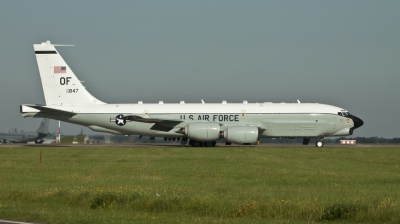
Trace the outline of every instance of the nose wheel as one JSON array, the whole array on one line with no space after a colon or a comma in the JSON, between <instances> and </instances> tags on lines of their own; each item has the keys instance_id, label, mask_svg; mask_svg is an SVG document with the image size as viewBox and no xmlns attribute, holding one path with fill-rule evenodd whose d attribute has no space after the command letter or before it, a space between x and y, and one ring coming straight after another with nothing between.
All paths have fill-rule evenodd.
<instances>
[{"instance_id":1,"label":"nose wheel","mask_svg":"<svg viewBox=\"0 0 400 224\"><path fill-rule=\"evenodd\" d=\"M315 146L318 147L323 147L324 143L323 144L323 139L319 139L315 142Z\"/></svg>"}]
</instances>

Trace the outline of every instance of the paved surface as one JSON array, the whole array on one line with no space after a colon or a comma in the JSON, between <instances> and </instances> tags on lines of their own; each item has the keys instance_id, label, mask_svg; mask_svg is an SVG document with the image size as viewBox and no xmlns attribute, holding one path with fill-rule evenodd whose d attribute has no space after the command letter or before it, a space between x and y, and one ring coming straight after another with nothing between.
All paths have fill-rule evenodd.
<instances>
[{"instance_id":1,"label":"paved surface","mask_svg":"<svg viewBox=\"0 0 400 224\"><path fill-rule=\"evenodd\" d=\"M192 147L188 145L180 145L180 143L173 143L169 142L167 143L126 143L104 144L15 144L17 143L11 144L0 144L0 148L7 147ZM257 145L248 145L244 146L232 144L233 145L225 145L225 143L217 143L216 147L256 147L277 148L298 147L315 148L314 142L309 144L305 146L300 143L264 143ZM400 147L400 144L367 144L345 145L329 143L326 143L323 148L336 148L340 147L345 148L352 147L352 148L375 147Z\"/></svg>"}]
</instances>

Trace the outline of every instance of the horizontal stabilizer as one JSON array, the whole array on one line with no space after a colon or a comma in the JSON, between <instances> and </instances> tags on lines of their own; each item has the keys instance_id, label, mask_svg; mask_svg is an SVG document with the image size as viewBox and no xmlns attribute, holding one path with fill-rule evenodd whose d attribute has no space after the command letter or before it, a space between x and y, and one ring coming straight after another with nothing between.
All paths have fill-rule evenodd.
<instances>
[{"instance_id":1,"label":"horizontal stabilizer","mask_svg":"<svg viewBox=\"0 0 400 224\"><path fill-rule=\"evenodd\" d=\"M20 106L21 113L32 113L37 112L35 113L42 112L54 114L61 115L76 115L77 113L51 108L44 106L40 105L28 104L24 104Z\"/></svg>"}]
</instances>

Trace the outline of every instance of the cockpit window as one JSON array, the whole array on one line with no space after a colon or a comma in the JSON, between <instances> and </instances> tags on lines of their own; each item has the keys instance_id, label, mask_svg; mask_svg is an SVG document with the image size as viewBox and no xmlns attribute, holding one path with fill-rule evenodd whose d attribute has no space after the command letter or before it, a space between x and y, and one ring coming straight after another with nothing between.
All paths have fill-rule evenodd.
<instances>
[{"instance_id":1,"label":"cockpit window","mask_svg":"<svg viewBox=\"0 0 400 224\"><path fill-rule=\"evenodd\" d=\"M339 116L343 116L341 112L338 112L338 114Z\"/></svg>"},{"instance_id":2,"label":"cockpit window","mask_svg":"<svg viewBox=\"0 0 400 224\"><path fill-rule=\"evenodd\" d=\"M345 112L341 113L344 115L342 116L347 116L349 114Z\"/></svg>"},{"instance_id":3,"label":"cockpit window","mask_svg":"<svg viewBox=\"0 0 400 224\"><path fill-rule=\"evenodd\" d=\"M338 112L338 115L341 116L348 116L348 113L346 112Z\"/></svg>"}]
</instances>

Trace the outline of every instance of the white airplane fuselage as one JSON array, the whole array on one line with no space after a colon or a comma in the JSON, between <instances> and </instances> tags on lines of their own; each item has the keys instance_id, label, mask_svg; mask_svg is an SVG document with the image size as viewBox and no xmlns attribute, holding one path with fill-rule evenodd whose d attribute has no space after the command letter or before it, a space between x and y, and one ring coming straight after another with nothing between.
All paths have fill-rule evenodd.
<instances>
[{"instance_id":1,"label":"white airplane fuselage","mask_svg":"<svg viewBox=\"0 0 400 224\"><path fill-rule=\"evenodd\" d=\"M27 104L21 105L21 112L24 117L43 117L86 126L95 131L105 132L128 135L140 135L153 137L176 138L188 138L195 142L213 142L224 137L227 141L239 144L256 144L259 138L279 137L298 138L308 139L313 137L321 139L330 136L347 136L352 134L355 129L363 125L363 121L342 108L329 105L313 103L249 103L245 101L241 103L204 103L198 104L186 103L172 104L160 102L159 104L145 104L141 102L134 104L107 104L97 99L87 92L75 75L58 53L50 42L46 42L39 45L34 45L46 101L46 106Z\"/></svg>"},{"instance_id":2,"label":"white airplane fuselage","mask_svg":"<svg viewBox=\"0 0 400 224\"><path fill-rule=\"evenodd\" d=\"M107 129L116 134L135 135L141 135L159 137L184 137L184 134L175 132L181 128L185 127L189 124L195 122L213 122L222 124L222 126L249 125L258 127L263 131L259 133L259 137L294 137L315 137L338 136L346 136L350 135L350 129L354 127L354 122L351 118L338 115L344 109L329 105L310 103L245 103L241 104L239 103L221 104L212 103L208 104L110 104L86 106L55 106L49 107L54 109L73 112L78 114L73 116L62 114L54 114L42 113L38 110L22 114L26 117L45 117L86 126L95 130L108 132ZM122 126L117 125L113 120L117 114L136 114L150 118L158 118L169 120L181 120L182 122L167 132L156 129L152 129L155 123L129 122Z\"/></svg>"}]
</instances>

